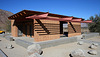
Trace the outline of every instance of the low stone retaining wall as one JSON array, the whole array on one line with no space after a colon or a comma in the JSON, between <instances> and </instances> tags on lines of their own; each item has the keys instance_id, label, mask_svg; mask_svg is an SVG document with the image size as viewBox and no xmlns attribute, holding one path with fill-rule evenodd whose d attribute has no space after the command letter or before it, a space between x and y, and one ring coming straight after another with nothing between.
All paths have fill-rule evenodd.
<instances>
[{"instance_id":1,"label":"low stone retaining wall","mask_svg":"<svg viewBox=\"0 0 100 57\"><path fill-rule=\"evenodd\" d=\"M26 41L21 39L17 39L15 40L16 44L17 44L25 48L26 48L30 45L31 45L35 43L40 44L40 45L42 49L45 48L46 48L59 45L69 43L76 42L77 41L77 37L71 37L67 38L62 38L54 40L45 41L41 42L32 42L34 43Z\"/></svg>"},{"instance_id":2,"label":"low stone retaining wall","mask_svg":"<svg viewBox=\"0 0 100 57\"><path fill-rule=\"evenodd\" d=\"M4 38L10 41L14 41L13 37L9 36L8 36L4 37Z\"/></svg>"},{"instance_id":3,"label":"low stone retaining wall","mask_svg":"<svg viewBox=\"0 0 100 57\"><path fill-rule=\"evenodd\" d=\"M15 40L16 44L17 44L25 48L29 47L27 46L34 44L32 43L24 40L18 39Z\"/></svg>"},{"instance_id":4,"label":"low stone retaining wall","mask_svg":"<svg viewBox=\"0 0 100 57\"><path fill-rule=\"evenodd\" d=\"M37 44L41 44L39 45L43 48L41 49L46 48L59 45L69 43L76 42L77 41L77 37L70 37L66 38L62 38L54 40L45 41L41 42L37 42Z\"/></svg>"},{"instance_id":5,"label":"low stone retaining wall","mask_svg":"<svg viewBox=\"0 0 100 57\"><path fill-rule=\"evenodd\" d=\"M83 38L86 39L94 37L99 36L99 33L90 33L88 34L83 34Z\"/></svg>"}]
</instances>

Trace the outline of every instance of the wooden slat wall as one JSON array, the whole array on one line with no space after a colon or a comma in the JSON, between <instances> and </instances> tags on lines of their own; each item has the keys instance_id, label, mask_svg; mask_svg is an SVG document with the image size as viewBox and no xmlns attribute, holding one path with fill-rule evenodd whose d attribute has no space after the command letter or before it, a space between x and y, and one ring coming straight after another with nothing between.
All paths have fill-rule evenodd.
<instances>
[{"instance_id":1,"label":"wooden slat wall","mask_svg":"<svg viewBox=\"0 0 100 57\"><path fill-rule=\"evenodd\" d=\"M68 37L77 36L77 35L81 35L81 23L74 22L70 22L70 24L68 21Z\"/></svg>"},{"instance_id":2,"label":"wooden slat wall","mask_svg":"<svg viewBox=\"0 0 100 57\"><path fill-rule=\"evenodd\" d=\"M35 20L34 21L34 38L35 42L43 41L56 39L60 38L60 22L59 21L45 20L41 20L37 19Z\"/></svg>"}]
</instances>

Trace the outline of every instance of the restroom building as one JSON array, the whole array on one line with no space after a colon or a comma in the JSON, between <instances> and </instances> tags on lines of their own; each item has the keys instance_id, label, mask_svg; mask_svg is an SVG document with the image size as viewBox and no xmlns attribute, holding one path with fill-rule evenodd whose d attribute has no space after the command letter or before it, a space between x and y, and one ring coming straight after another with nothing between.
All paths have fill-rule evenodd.
<instances>
[{"instance_id":1,"label":"restroom building","mask_svg":"<svg viewBox=\"0 0 100 57\"><path fill-rule=\"evenodd\" d=\"M81 35L81 23L92 23L92 20L84 20L84 19L71 16L67 16L56 14L51 13L47 12L32 11L28 10L25 10L21 11L9 17L8 17L10 21L11 19L11 33L13 37L29 37L34 38L34 41L37 42L49 40L59 39L61 37L59 36L65 35L67 37L71 37L79 35ZM68 32L63 32L63 24L64 24L67 23L68 25Z\"/></svg>"}]
</instances>

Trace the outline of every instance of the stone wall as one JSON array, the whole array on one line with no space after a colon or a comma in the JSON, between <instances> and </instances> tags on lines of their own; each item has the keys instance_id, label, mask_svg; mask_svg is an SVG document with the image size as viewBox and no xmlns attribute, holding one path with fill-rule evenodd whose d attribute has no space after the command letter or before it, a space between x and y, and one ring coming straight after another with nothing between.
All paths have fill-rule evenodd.
<instances>
[{"instance_id":1,"label":"stone wall","mask_svg":"<svg viewBox=\"0 0 100 57\"><path fill-rule=\"evenodd\" d=\"M41 49L51 47L59 45L64 44L75 42L77 41L77 37L70 37L66 38L62 38L54 40L45 41L41 42L37 42L37 44L41 44L39 45L43 48Z\"/></svg>"},{"instance_id":2,"label":"stone wall","mask_svg":"<svg viewBox=\"0 0 100 57\"><path fill-rule=\"evenodd\" d=\"M87 34L84 34L82 35L84 39L86 39L94 37L99 36L99 33L91 33Z\"/></svg>"}]
</instances>

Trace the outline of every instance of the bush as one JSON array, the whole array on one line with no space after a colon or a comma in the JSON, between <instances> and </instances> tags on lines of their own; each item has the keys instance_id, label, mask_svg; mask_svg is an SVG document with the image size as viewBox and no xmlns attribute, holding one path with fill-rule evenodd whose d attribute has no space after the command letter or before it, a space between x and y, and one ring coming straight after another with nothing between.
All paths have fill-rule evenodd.
<instances>
[{"instance_id":1,"label":"bush","mask_svg":"<svg viewBox=\"0 0 100 57\"><path fill-rule=\"evenodd\" d=\"M100 34L100 13L98 16L97 13L94 17L92 16L88 19L91 20L95 23L90 23L88 24L90 32L99 32Z\"/></svg>"}]
</instances>

